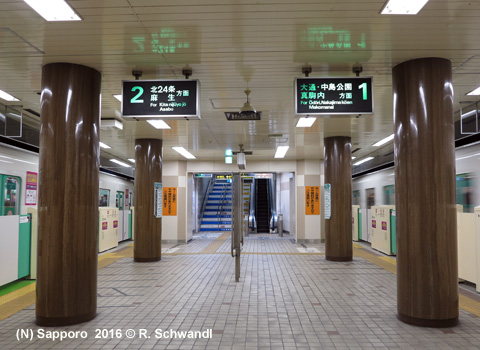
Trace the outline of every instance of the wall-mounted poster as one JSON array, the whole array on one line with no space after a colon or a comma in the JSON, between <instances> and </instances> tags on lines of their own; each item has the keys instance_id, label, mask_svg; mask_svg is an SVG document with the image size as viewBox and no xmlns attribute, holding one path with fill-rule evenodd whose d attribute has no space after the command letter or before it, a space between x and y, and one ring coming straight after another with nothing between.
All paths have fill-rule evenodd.
<instances>
[{"instance_id":1,"label":"wall-mounted poster","mask_svg":"<svg viewBox=\"0 0 480 350\"><path fill-rule=\"evenodd\" d=\"M318 186L306 186L305 189L305 215L320 215L320 187Z\"/></svg>"},{"instance_id":2,"label":"wall-mounted poster","mask_svg":"<svg viewBox=\"0 0 480 350\"><path fill-rule=\"evenodd\" d=\"M33 172L28 172L27 170L26 181L26 185L25 204L28 205L36 205L37 203L37 195L38 177L37 173Z\"/></svg>"},{"instance_id":3,"label":"wall-mounted poster","mask_svg":"<svg viewBox=\"0 0 480 350\"><path fill-rule=\"evenodd\" d=\"M176 216L177 214L177 187L164 187L163 190L163 216Z\"/></svg>"}]
</instances>

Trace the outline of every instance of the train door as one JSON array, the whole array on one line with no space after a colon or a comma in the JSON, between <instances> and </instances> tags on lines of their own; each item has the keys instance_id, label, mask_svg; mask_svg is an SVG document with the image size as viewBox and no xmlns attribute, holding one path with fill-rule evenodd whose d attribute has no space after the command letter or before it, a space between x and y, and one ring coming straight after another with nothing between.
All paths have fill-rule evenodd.
<instances>
[{"instance_id":1,"label":"train door","mask_svg":"<svg viewBox=\"0 0 480 350\"><path fill-rule=\"evenodd\" d=\"M21 186L21 178L19 177L7 175L0 175L0 215L20 215Z\"/></svg>"},{"instance_id":2,"label":"train door","mask_svg":"<svg viewBox=\"0 0 480 350\"><path fill-rule=\"evenodd\" d=\"M119 214L118 236L118 242L128 239L128 216L126 222L125 217L125 212L126 214L125 205L125 195L124 191L117 191L116 196L116 207L118 208Z\"/></svg>"}]
</instances>

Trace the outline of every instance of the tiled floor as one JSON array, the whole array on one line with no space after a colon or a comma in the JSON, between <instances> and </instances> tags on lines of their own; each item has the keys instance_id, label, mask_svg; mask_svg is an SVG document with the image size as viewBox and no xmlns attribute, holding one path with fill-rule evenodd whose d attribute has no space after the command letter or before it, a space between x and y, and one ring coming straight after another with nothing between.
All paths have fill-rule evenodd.
<instances>
[{"instance_id":1,"label":"tiled floor","mask_svg":"<svg viewBox=\"0 0 480 350\"><path fill-rule=\"evenodd\" d=\"M241 262L241 279L239 283L234 282L234 259L229 255L230 239L225 240L216 253L201 253L221 235L205 236L188 244L175 247L167 246L162 261L154 263L134 263L131 257L122 258L100 270L98 278L98 316L91 322L59 329L55 328L45 330L87 331L87 339L56 340L38 339L33 305L0 322L0 349L259 349L471 349L480 348L480 318L461 309L461 325L451 329L416 328L396 320L396 275L360 257L355 257L352 263L325 262L322 245L301 246L293 243L287 234L282 240L275 235L253 235L246 239ZM157 339L155 329L165 331L211 331L212 339ZM33 329L33 340L16 340L17 329ZM110 330L105 339L96 338L96 329ZM135 330L133 338L127 338L126 333ZM144 329L148 338L139 338Z\"/></svg>"}]
</instances>

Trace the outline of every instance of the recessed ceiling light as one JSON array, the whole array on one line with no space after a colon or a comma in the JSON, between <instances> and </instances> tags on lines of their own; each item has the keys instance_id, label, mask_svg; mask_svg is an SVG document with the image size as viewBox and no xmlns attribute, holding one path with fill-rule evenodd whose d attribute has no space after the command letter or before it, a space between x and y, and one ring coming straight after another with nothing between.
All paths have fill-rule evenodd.
<instances>
[{"instance_id":1,"label":"recessed ceiling light","mask_svg":"<svg viewBox=\"0 0 480 350\"><path fill-rule=\"evenodd\" d=\"M274 158L284 158L289 148L289 146L278 146L276 150L276 152Z\"/></svg>"},{"instance_id":2,"label":"recessed ceiling light","mask_svg":"<svg viewBox=\"0 0 480 350\"><path fill-rule=\"evenodd\" d=\"M195 159L197 158L185 149L186 148L180 147L172 147L172 149L173 149L184 157L188 159Z\"/></svg>"},{"instance_id":3,"label":"recessed ceiling light","mask_svg":"<svg viewBox=\"0 0 480 350\"><path fill-rule=\"evenodd\" d=\"M225 164L232 164L233 162L233 157L231 156L226 156L225 159Z\"/></svg>"},{"instance_id":4,"label":"recessed ceiling light","mask_svg":"<svg viewBox=\"0 0 480 350\"><path fill-rule=\"evenodd\" d=\"M124 167L132 167L129 164L122 162L116 159L110 159L110 161L120 165Z\"/></svg>"},{"instance_id":5,"label":"recessed ceiling light","mask_svg":"<svg viewBox=\"0 0 480 350\"><path fill-rule=\"evenodd\" d=\"M480 95L480 87L477 88L470 92L465 95Z\"/></svg>"},{"instance_id":6,"label":"recessed ceiling light","mask_svg":"<svg viewBox=\"0 0 480 350\"><path fill-rule=\"evenodd\" d=\"M9 94L2 90L0 90L0 98L6 101L20 101L17 98Z\"/></svg>"},{"instance_id":7,"label":"recessed ceiling light","mask_svg":"<svg viewBox=\"0 0 480 350\"><path fill-rule=\"evenodd\" d=\"M118 100L118 101L122 102L122 94L117 94L112 96Z\"/></svg>"},{"instance_id":8,"label":"recessed ceiling light","mask_svg":"<svg viewBox=\"0 0 480 350\"><path fill-rule=\"evenodd\" d=\"M80 16L63 0L24 0L27 4L46 20L49 21L81 21Z\"/></svg>"},{"instance_id":9,"label":"recessed ceiling light","mask_svg":"<svg viewBox=\"0 0 480 350\"><path fill-rule=\"evenodd\" d=\"M147 120L147 122L157 129L171 129L171 128L165 121L158 119L154 119L156 120Z\"/></svg>"},{"instance_id":10,"label":"recessed ceiling light","mask_svg":"<svg viewBox=\"0 0 480 350\"><path fill-rule=\"evenodd\" d=\"M353 164L354 166L362 164L373 159L375 157L368 157L366 158L365 158Z\"/></svg>"},{"instance_id":11,"label":"recessed ceiling light","mask_svg":"<svg viewBox=\"0 0 480 350\"><path fill-rule=\"evenodd\" d=\"M351 157L352 161L353 160L357 158L354 156Z\"/></svg>"},{"instance_id":12,"label":"recessed ceiling light","mask_svg":"<svg viewBox=\"0 0 480 350\"><path fill-rule=\"evenodd\" d=\"M128 159L128 160L133 163L135 163L135 159L131 158Z\"/></svg>"},{"instance_id":13,"label":"recessed ceiling light","mask_svg":"<svg viewBox=\"0 0 480 350\"><path fill-rule=\"evenodd\" d=\"M412 15L416 15L424 6L429 0L389 0L383 8L380 14L395 14Z\"/></svg>"},{"instance_id":14,"label":"recessed ceiling light","mask_svg":"<svg viewBox=\"0 0 480 350\"><path fill-rule=\"evenodd\" d=\"M296 125L296 127L311 127L314 123L316 120L316 118L312 117L300 117Z\"/></svg>"},{"instance_id":15,"label":"recessed ceiling light","mask_svg":"<svg viewBox=\"0 0 480 350\"><path fill-rule=\"evenodd\" d=\"M99 142L100 147L106 149L110 149L111 147L106 144L105 144L101 142Z\"/></svg>"},{"instance_id":16,"label":"recessed ceiling light","mask_svg":"<svg viewBox=\"0 0 480 350\"><path fill-rule=\"evenodd\" d=\"M392 134L387 137L379 141L372 145L375 146L380 146L392 140L393 140L394 136L394 134Z\"/></svg>"}]
</instances>

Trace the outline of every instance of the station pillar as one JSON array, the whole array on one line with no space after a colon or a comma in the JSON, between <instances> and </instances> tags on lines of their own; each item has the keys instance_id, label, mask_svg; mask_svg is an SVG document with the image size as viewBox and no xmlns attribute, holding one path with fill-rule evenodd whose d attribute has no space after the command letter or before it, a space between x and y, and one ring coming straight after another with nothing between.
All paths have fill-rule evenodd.
<instances>
[{"instance_id":1,"label":"station pillar","mask_svg":"<svg viewBox=\"0 0 480 350\"><path fill-rule=\"evenodd\" d=\"M162 183L162 140L156 139L136 139L135 144L135 227L134 252L134 261L139 262L152 262L161 260L162 218L155 215L156 213L155 203L160 206L159 210L161 214L162 204L162 195L160 191L160 198L156 198L155 184Z\"/></svg>"},{"instance_id":2,"label":"station pillar","mask_svg":"<svg viewBox=\"0 0 480 350\"><path fill-rule=\"evenodd\" d=\"M351 261L353 252L351 215L352 211L352 187L351 183L352 179L351 164L351 138L340 136L338 137L329 137L324 139L324 152L325 186L329 185L329 189L325 188L325 192L330 191L330 219L325 215L325 254L326 260L335 261Z\"/></svg>"},{"instance_id":3,"label":"station pillar","mask_svg":"<svg viewBox=\"0 0 480 350\"><path fill-rule=\"evenodd\" d=\"M96 317L97 291L97 259L99 171L99 135L101 74L94 69L85 66L67 63L53 63L43 66L42 73L41 114L39 170L38 221L38 270L36 288L36 323L41 326L63 326L88 321Z\"/></svg>"},{"instance_id":4,"label":"station pillar","mask_svg":"<svg viewBox=\"0 0 480 350\"><path fill-rule=\"evenodd\" d=\"M440 58L422 58L404 62L393 68L394 132L396 189L395 195L397 223L397 298L398 318L408 324L427 327L450 327L458 324L459 306L457 246L454 134L452 68L449 60Z\"/></svg>"}]
</instances>

